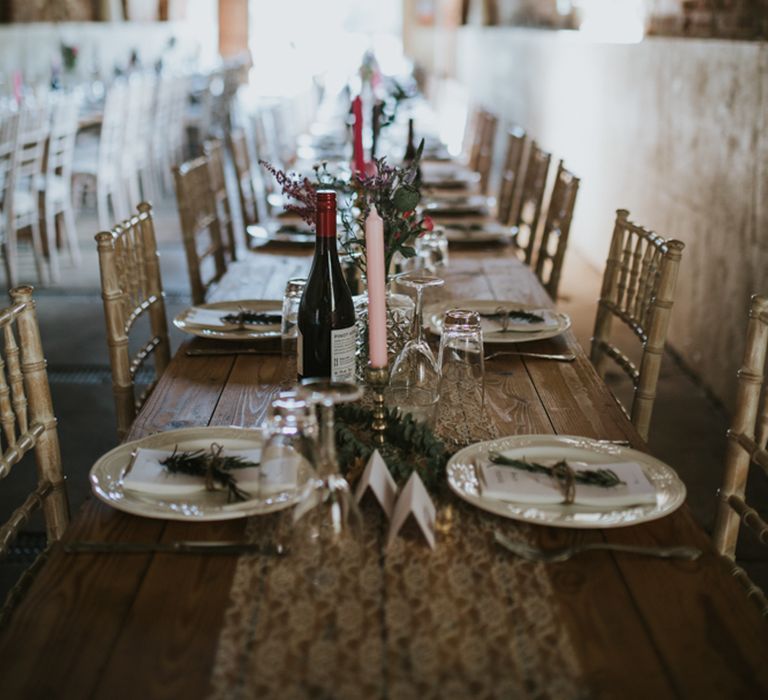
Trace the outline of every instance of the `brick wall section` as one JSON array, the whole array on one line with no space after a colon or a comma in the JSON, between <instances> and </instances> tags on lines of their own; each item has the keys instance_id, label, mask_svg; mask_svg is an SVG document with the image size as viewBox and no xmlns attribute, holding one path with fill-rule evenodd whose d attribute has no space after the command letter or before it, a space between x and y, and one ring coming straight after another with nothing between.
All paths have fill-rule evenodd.
<instances>
[{"instance_id":1,"label":"brick wall section","mask_svg":"<svg viewBox=\"0 0 768 700\"><path fill-rule=\"evenodd\" d=\"M664 0L660 2L649 0L649 9L648 34L658 35L702 37L730 39L768 39L768 0Z\"/></svg>"}]
</instances>

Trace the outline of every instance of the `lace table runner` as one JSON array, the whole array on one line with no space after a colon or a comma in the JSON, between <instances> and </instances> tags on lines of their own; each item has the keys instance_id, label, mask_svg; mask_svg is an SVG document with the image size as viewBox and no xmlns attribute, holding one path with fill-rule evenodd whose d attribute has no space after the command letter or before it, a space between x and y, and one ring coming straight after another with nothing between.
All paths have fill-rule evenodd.
<instances>
[{"instance_id":1,"label":"lace table runner","mask_svg":"<svg viewBox=\"0 0 768 700\"><path fill-rule=\"evenodd\" d=\"M383 550L384 532L381 515L371 509L366 511L364 546L358 550L335 549L322 556L294 550L285 559L243 555L238 562L212 674L213 699L270 697L291 698L481 698L580 698L578 663L568 633L558 617L558 608L546 565L527 562L506 553L492 543L492 530L501 527L510 538L533 539L530 526L507 523L448 498L438 511L438 547L432 552L422 540L407 535L398 539L389 550ZM276 537L274 524L253 518L248 532L255 541Z\"/></svg>"}]
</instances>

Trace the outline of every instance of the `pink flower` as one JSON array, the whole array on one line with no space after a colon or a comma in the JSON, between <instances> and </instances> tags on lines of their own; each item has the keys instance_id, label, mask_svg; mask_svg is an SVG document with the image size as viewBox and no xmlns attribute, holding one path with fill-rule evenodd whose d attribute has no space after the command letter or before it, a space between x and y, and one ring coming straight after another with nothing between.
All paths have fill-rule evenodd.
<instances>
[{"instance_id":1,"label":"pink flower","mask_svg":"<svg viewBox=\"0 0 768 700\"><path fill-rule=\"evenodd\" d=\"M434 227L434 223L430 216L425 216L423 219L423 224L424 228L428 231L432 231Z\"/></svg>"},{"instance_id":2,"label":"pink flower","mask_svg":"<svg viewBox=\"0 0 768 700\"><path fill-rule=\"evenodd\" d=\"M414 210L410 210L403 213L403 218L407 219L411 218L414 214L415 213Z\"/></svg>"}]
</instances>

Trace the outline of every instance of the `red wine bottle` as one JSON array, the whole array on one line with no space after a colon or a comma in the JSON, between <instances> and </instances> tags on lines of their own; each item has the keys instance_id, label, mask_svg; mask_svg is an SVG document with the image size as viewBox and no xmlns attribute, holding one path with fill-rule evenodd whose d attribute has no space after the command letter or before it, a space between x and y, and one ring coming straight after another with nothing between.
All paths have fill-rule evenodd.
<instances>
[{"instance_id":1,"label":"red wine bottle","mask_svg":"<svg viewBox=\"0 0 768 700\"><path fill-rule=\"evenodd\" d=\"M321 377L337 381L354 382L356 337L355 312L351 294L345 279L338 259L336 229L336 192L328 190L322 190L317 192L316 219L316 243L313 261L300 303L298 315L297 368L299 379Z\"/></svg>"}]
</instances>

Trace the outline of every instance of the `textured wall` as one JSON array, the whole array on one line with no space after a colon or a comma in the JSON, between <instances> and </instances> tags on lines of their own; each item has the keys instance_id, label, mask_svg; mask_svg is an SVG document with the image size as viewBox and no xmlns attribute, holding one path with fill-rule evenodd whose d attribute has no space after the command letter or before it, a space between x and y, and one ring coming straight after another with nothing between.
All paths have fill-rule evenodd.
<instances>
[{"instance_id":1,"label":"textured wall","mask_svg":"<svg viewBox=\"0 0 768 700\"><path fill-rule=\"evenodd\" d=\"M576 34L509 28L465 28L458 33L457 74L475 100L484 102L510 120L521 125L583 178L572 231L573 241L601 270L605 262L615 208L629 208L635 220L686 243L669 341L718 396L730 403L742 346L748 297L754 292L768 293L768 47L765 43L663 38L651 38L633 45L587 43Z\"/></svg>"}]
</instances>

